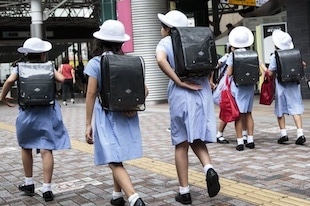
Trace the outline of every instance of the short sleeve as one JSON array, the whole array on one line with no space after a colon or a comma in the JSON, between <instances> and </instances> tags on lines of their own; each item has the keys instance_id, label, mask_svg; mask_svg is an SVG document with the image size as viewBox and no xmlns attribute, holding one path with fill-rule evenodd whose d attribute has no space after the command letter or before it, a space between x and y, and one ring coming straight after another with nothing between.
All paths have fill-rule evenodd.
<instances>
[{"instance_id":1,"label":"short sleeve","mask_svg":"<svg viewBox=\"0 0 310 206\"><path fill-rule=\"evenodd\" d=\"M233 66L233 53L231 52L228 57L226 63L228 66Z\"/></svg>"},{"instance_id":2,"label":"short sleeve","mask_svg":"<svg viewBox=\"0 0 310 206\"><path fill-rule=\"evenodd\" d=\"M276 71L277 69L276 59L274 54L272 54L270 58L270 63L268 69L271 71Z\"/></svg>"}]
</instances>

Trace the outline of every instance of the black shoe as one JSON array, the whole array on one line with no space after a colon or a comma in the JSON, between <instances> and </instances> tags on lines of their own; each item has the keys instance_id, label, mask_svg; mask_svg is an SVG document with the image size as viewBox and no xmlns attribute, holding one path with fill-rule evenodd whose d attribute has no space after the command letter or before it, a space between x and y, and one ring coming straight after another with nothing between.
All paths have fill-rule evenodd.
<instances>
[{"instance_id":1,"label":"black shoe","mask_svg":"<svg viewBox=\"0 0 310 206\"><path fill-rule=\"evenodd\" d=\"M295 144L298 145L303 145L306 141L306 139L304 135L300 136L296 141Z\"/></svg>"},{"instance_id":2,"label":"black shoe","mask_svg":"<svg viewBox=\"0 0 310 206\"><path fill-rule=\"evenodd\" d=\"M228 144L230 142L227 140L222 136L221 137L217 137L217 143L226 144Z\"/></svg>"},{"instance_id":3,"label":"black shoe","mask_svg":"<svg viewBox=\"0 0 310 206\"><path fill-rule=\"evenodd\" d=\"M135 206L145 206L145 204L141 198L138 198L134 205Z\"/></svg>"},{"instance_id":4,"label":"black shoe","mask_svg":"<svg viewBox=\"0 0 310 206\"><path fill-rule=\"evenodd\" d=\"M240 144L236 146L236 150L241 151L245 150L244 149L244 145L242 144Z\"/></svg>"},{"instance_id":5,"label":"black shoe","mask_svg":"<svg viewBox=\"0 0 310 206\"><path fill-rule=\"evenodd\" d=\"M249 143L248 142L245 146L248 148L253 149L255 148L255 143L253 142Z\"/></svg>"},{"instance_id":6,"label":"black shoe","mask_svg":"<svg viewBox=\"0 0 310 206\"><path fill-rule=\"evenodd\" d=\"M43 193L43 197L45 201L46 202L53 201L54 200L54 196L52 192L53 191L48 191Z\"/></svg>"},{"instance_id":7,"label":"black shoe","mask_svg":"<svg viewBox=\"0 0 310 206\"><path fill-rule=\"evenodd\" d=\"M19 187L18 187L20 191L22 191L27 195L32 196L36 193L34 193L35 189L34 184L28 185L27 185L21 184L23 185L19 185Z\"/></svg>"},{"instance_id":8,"label":"black shoe","mask_svg":"<svg viewBox=\"0 0 310 206\"><path fill-rule=\"evenodd\" d=\"M191 195L190 193L182 194L182 196L179 192L175 197L175 199L176 201L186 205L189 204L193 203L192 202Z\"/></svg>"},{"instance_id":9,"label":"black shoe","mask_svg":"<svg viewBox=\"0 0 310 206\"><path fill-rule=\"evenodd\" d=\"M110 205L119 206L124 206L125 205L125 201L123 197L120 197L116 199L111 199L110 203L112 204Z\"/></svg>"},{"instance_id":10,"label":"black shoe","mask_svg":"<svg viewBox=\"0 0 310 206\"><path fill-rule=\"evenodd\" d=\"M289 141L289 139L287 135L283 136L282 137L278 139L278 144L283 144L288 141Z\"/></svg>"},{"instance_id":11,"label":"black shoe","mask_svg":"<svg viewBox=\"0 0 310 206\"><path fill-rule=\"evenodd\" d=\"M207 187L208 191L209 197L213 197L217 195L220 190L220 186L219 179L218 175L213 168L209 168L211 169L208 169L206 176Z\"/></svg>"}]
</instances>

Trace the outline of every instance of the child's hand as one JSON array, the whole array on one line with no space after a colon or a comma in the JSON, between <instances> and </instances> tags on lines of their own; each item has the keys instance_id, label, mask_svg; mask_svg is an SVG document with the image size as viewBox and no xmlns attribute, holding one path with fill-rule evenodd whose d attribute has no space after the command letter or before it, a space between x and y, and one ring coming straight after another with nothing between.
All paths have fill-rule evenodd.
<instances>
[{"instance_id":1,"label":"child's hand","mask_svg":"<svg viewBox=\"0 0 310 206\"><path fill-rule=\"evenodd\" d=\"M4 104L10 107L15 107L15 104L10 102L13 101L13 98L9 97L5 97L5 99L1 101L4 103Z\"/></svg>"},{"instance_id":2,"label":"child's hand","mask_svg":"<svg viewBox=\"0 0 310 206\"><path fill-rule=\"evenodd\" d=\"M93 140L92 129L91 125L87 126L86 127L86 131L85 138L87 143L89 144L93 144L95 142Z\"/></svg>"},{"instance_id":3,"label":"child's hand","mask_svg":"<svg viewBox=\"0 0 310 206\"><path fill-rule=\"evenodd\" d=\"M125 111L124 110L123 115L127 117L132 117L136 115L137 113L137 111Z\"/></svg>"}]
</instances>

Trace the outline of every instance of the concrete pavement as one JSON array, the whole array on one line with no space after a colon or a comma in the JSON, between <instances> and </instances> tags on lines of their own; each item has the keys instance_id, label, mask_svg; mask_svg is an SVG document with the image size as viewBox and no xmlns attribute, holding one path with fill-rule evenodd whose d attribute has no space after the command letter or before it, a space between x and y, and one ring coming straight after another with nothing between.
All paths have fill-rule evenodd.
<instances>
[{"instance_id":1,"label":"concrete pavement","mask_svg":"<svg viewBox=\"0 0 310 206\"><path fill-rule=\"evenodd\" d=\"M310 120L310 100L304 100L305 110L303 117L303 129L308 142L303 146L298 146L294 144L296 137L296 129L292 117L287 116L286 121L290 141L285 145L276 144L279 133L277 122L273 112L273 106L259 105L256 96L253 114L255 125L254 139L257 147L253 150L247 149L240 152L235 150L236 143L233 123L228 124L224 134L231 144L208 144L209 152L212 159L212 163L219 175L222 188L220 194L213 198L208 198L205 180L200 163L192 151L189 152L190 166L190 182L193 201L192 205L246 206L259 205L278 205L303 206L310 205L310 134L309 130ZM42 184L42 167L40 155L34 155L34 176L37 190L34 197L24 196L18 189L18 185L22 182L24 177L20 154L20 149L17 144L15 134L15 121L17 114L17 107L11 108L0 104L0 152L1 156L0 167L0 205L81 205L85 206L98 205L109 205L113 183L110 170L107 166L94 166L93 159L93 147L84 142L85 124L85 106L83 98L79 98L74 105L62 106L63 118L70 135L72 146L72 150L54 151L55 163L53 182L53 189L55 196L55 201L46 204L41 196L40 188ZM136 190L146 203L151 206L168 205L182 205L174 201L178 188L178 183L174 163L174 149L171 144L170 136L166 129L169 127L169 113L167 104L147 104L146 111L140 113L140 122L143 140L144 158L126 162L125 166L130 174ZM215 110L218 114L218 106Z\"/></svg>"}]
</instances>

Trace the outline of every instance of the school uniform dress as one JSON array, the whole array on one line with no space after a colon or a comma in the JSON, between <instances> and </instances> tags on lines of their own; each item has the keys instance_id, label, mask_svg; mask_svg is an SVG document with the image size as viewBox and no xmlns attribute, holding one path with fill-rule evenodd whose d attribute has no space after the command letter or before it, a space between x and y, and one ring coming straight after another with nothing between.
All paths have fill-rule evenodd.
<instances>
[{"instance_id":1,"label":"school uniform dress","mask_svg":"<svg viewBox=\"0 0 310 206\"><path fill-rule=\"evenodd\" d=\"M216 123L213 99L212 97L212 93L209 81L207 77L201 77L197 78L193 78L187 79L202 86L202 89L198 91L194 91L182 88L178 86L171 80L169 80L167 91L171 122L171 137L173 145L177 145L185 141L191 143L195 140L201 140L205 142L216 142ZM170 35L160 40L155 51L164 51L167 55L168 61L173 69L175 66L172 44Z\"/></svg>"},{"instance_id":2,"label":"school uniform dress","mask_svg":"<svg viewBox=\"0 0 310 206\"><path fill-rule=\"evenodd\" d=\"M240 112L241 113L245 113L252 112L253 107L254 95L254 90L255 85L236 85L232 76L231 83L231 90L232 94L234 97ZM233 53L230 53L226 63L229 66L233 66ZM240 51L244 51L247 49L241 48L240 49L236 49L235 51L240 50Z\"/></svg>"},{"instance_id":3,"label":"school uniform dress","mask_svg":"<svg viewBox=\"0 0 310 206\"><path fill-rule=\"evenodd\" d=\"M276 85L275 96L275 108L274 112L277 117L281 117L285 114L293 115L302 114L304 111L304 107L301 94L301 87L299 83L297 82L284 82L286 83L279 82L277 78L275 78ZM273 54L270 58L269 70L275 72L277 72L277 67L275 55Z\"/></svg>"},{"instance_id":4,"label":"school uniform dress","mask_svg":"<svg viewBox=\"0 0 310 206\"><path fill-rule=\"evenodd\" d=\"M107 111L103 110L98 98L96 98L94 106L93 134L94 138L94 160L96 165L100 165L115 162L121 162L142 157L143 154L142 149L142 145L141 134L139 124L139 119L137 114L133 117L126 117L120 112L115 112ZM85 68L84 73L90 77L96 78L98 83L97 89L99 94L102 85L100 65L100 57L98 56L91 59L87 64Z\"/></svg>"},{"instance_id":5,"label":"school uniform dress","mask_svg":"<svg viewBox=\"0 0 310 206\"><path fill-rule=\"evenodd\" d=\"M66 128L63 122L61 110L59 103L55 100L55 105L48 106L44 106L26 107L25 109L19 108L19 112L16 121L16 131L18 143L20 147L27 149L42 149L51 150L70 149L71 147L69 136ZM18 70L16 66L11 72L18 74Z\"/></svg>"}]
</instances>

